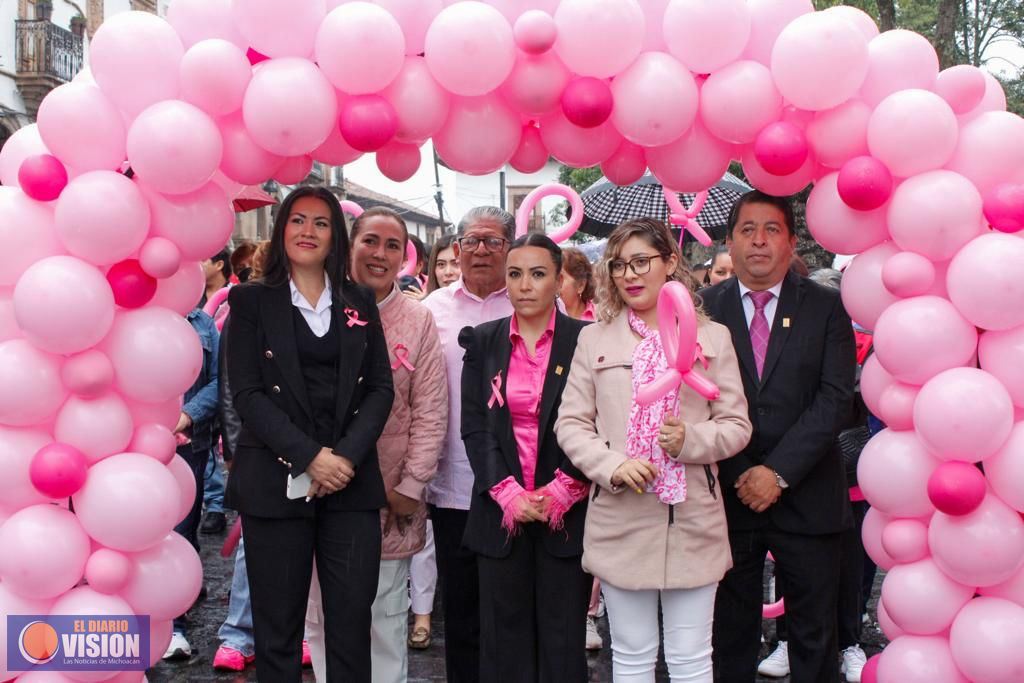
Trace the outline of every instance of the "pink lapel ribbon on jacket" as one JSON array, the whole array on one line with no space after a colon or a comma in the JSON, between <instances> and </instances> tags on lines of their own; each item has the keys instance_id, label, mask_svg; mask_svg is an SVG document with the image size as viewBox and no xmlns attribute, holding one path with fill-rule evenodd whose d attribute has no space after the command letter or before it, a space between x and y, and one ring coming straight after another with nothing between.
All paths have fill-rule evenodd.
<instances>
[{"instance_id":1,"label":"pink lapel ribbon on jacket","mask_svg":"<svg viewBox=\"0 0 1024 683\"><path fill-rule=\"evenodd\" d=\"M670 223L681 226L680 239L680 248L683 243L683 233L689 231L703 246L710 246L712 242L711 238L699 224L696 219L708 197L710 193L706 190L696 194L692 206L688 210L683 206L675 192L666 187L663 187L664 198L670 210Z\"/></svg>"},{"instance_id":2,"label":"pink lapel ribbon on jacket","mask_svg":"<svg viewBox=\"0 0 1024 683\"><path fill-rule=\"evenodd\" d=\"M504 407L505 403L501 392L502 380L500 370L491 381L492 394L488 402L488 408L493 408L495 401L499 407Z\"/></svg>"},{"instance_id":3,"label":"pink lapel ribbon on jacket","mask_svg":"<svg viewBox=\"0 0 1024 683\"><path fill-rule=\"evenodd\" d=\"M358 311L351 308L345 308L343 312L344 312L348 320L347 325L350 328L354 326L366 326L368 322L360 320Z\"/></svg>"},{"instance_id":4,"label":"pink lapel ribbon on jacket","mask_svg":"<svg viewBox=\"0 0 1024 683\"><path fill-rule=\"evenodd\" d=\"M409 372L413 372L415 368L408 360L409 351L404 344L398 343L394 348L396 360L392 363L391 368L393 371L397 370L399 366L404 366Z\"/></svg>"},{"instance_id":5,"label":"pink lapel ribbon on jacket","mask_svg":"<svg viewBox=\"0 0 1024 683\"><path fill-rule=\"evenodd\" d=\"M720 394L719 388L707 378L694 372L692 367L699 362L707 369L707 361L697 340L697 325L696 312L690 293L680 282L672 281L664 285L659 294L657 305L658 330L668 367L667 371L651 382L641 387L637 395L637 401L642 405L649 405L677 388L683 382L709 400L716 400Z\"/></svg>"}]
</instances>

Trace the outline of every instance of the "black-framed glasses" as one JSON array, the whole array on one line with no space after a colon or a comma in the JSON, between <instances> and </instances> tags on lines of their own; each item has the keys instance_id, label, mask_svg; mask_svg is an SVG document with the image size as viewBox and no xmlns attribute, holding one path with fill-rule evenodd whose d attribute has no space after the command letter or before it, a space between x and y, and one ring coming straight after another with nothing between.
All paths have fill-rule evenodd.
<instances>
[{"instance_id":1,"label":"black-framed glasses","mask_svg":"<svg viewBox=\"0 0 1024 683\"><path fill-rule=\"evenodd\" d=\"M481 238L473 236L459 238L458 241L461 249L471 252L476 251L481 243L484 244L486 252L496 252L501 250L508 241L508 240L498 237L491 237Z\"/></svg>"},{"instance_id":2,"label":"black-framed glasses","mask_svg":"<svg viewBox=\"0 0 1024 683\"><path fill-rule=\"evenodd\" d=\"M617 259L609 263L609 269L611 277L616 278L620 278L625 275L627 266L638 276L643 275L649 272L651 268L651 263L654 259L666 257L662 254L657 254L648 256L638 256L626 261Z\"/></svg>"}]
</instances>

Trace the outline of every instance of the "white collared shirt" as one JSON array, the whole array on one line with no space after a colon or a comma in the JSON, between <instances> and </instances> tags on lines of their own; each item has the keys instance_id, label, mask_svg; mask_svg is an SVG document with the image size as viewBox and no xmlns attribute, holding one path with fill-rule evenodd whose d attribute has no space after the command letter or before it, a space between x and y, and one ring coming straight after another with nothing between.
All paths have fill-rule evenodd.
<instances>
[{"instance_id":1,"label":"white collared shirt","mask_svg":"<svg viewBox=\"0 0 1024 683\"><path fill-rule=\"evenodd\" d=\"M770 331L772 327L783 282L781 281L774 286L768 289L774 295L766 305L764 311ZM752 321L755 311L755 307L752 299L747 294L752 290L741 283L737 280L748 329Z\"/></svg>"},{"instance_id":2,"label":"white collared shirt","mask_svg":"<svg viewBox=\"0 0 1024 683\"><path fill-rule=\"evenodd\" d=\"M331 313L332 293L330 280L325 271L324 277L325 281L325 286L314 308L296 287L293 281L289 277L289 283L292 305L298 308L305 321L316 337L322 337L327 334L331 323Z\"/></svg>"}]
</instances>

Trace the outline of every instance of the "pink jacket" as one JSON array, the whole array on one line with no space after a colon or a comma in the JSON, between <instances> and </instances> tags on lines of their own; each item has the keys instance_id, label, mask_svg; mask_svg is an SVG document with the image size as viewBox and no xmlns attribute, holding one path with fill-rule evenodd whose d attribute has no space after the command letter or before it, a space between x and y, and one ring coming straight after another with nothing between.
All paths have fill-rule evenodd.
<instances>
[{"instance_id":1,"label":"pink jacket","mask_svg":"<svg viewBox=\"0 0 1024 683\"><path fill-rule=\"evenodd\" d=\"M377 446L379 463L387 492L394 490L404 495L422 501L425 488L436 472L438 458L446 433L448 417L448 394L446 372L438 334L432 315L427 308L400 293L396 286L392 294L378 305L392 365L395 395L393 406ZM425 545L426 505L421 505L412 522L402 535L395 524L383 539L381 559L390 560L412 556ZM381 511L382 530L387 518L387 508Z\"/></svg>"}]
</instances>

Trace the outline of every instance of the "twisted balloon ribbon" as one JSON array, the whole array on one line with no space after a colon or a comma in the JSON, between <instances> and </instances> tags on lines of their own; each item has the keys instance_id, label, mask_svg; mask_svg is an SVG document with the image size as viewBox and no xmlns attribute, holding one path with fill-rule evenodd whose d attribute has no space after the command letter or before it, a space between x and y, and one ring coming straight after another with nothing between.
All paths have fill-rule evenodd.
<instances>
[{"instance_id":1,"label":"twisted balloon ribbon","mask_svg":"<svg viewBox=\"0 0 1024 683\"><path fill-rule=\"evenodd\" d=\"M670 222L681 227L679 244L682 248L684 232L689 231L694 238L704 246L712 245L712 239L704 229L699 224L696 219L703 207L709 195L707 190L697 193L690 209L684 207L675 192L666 187L663 187L664 198L670 209Z\"/></svg>"}]
</instances>

